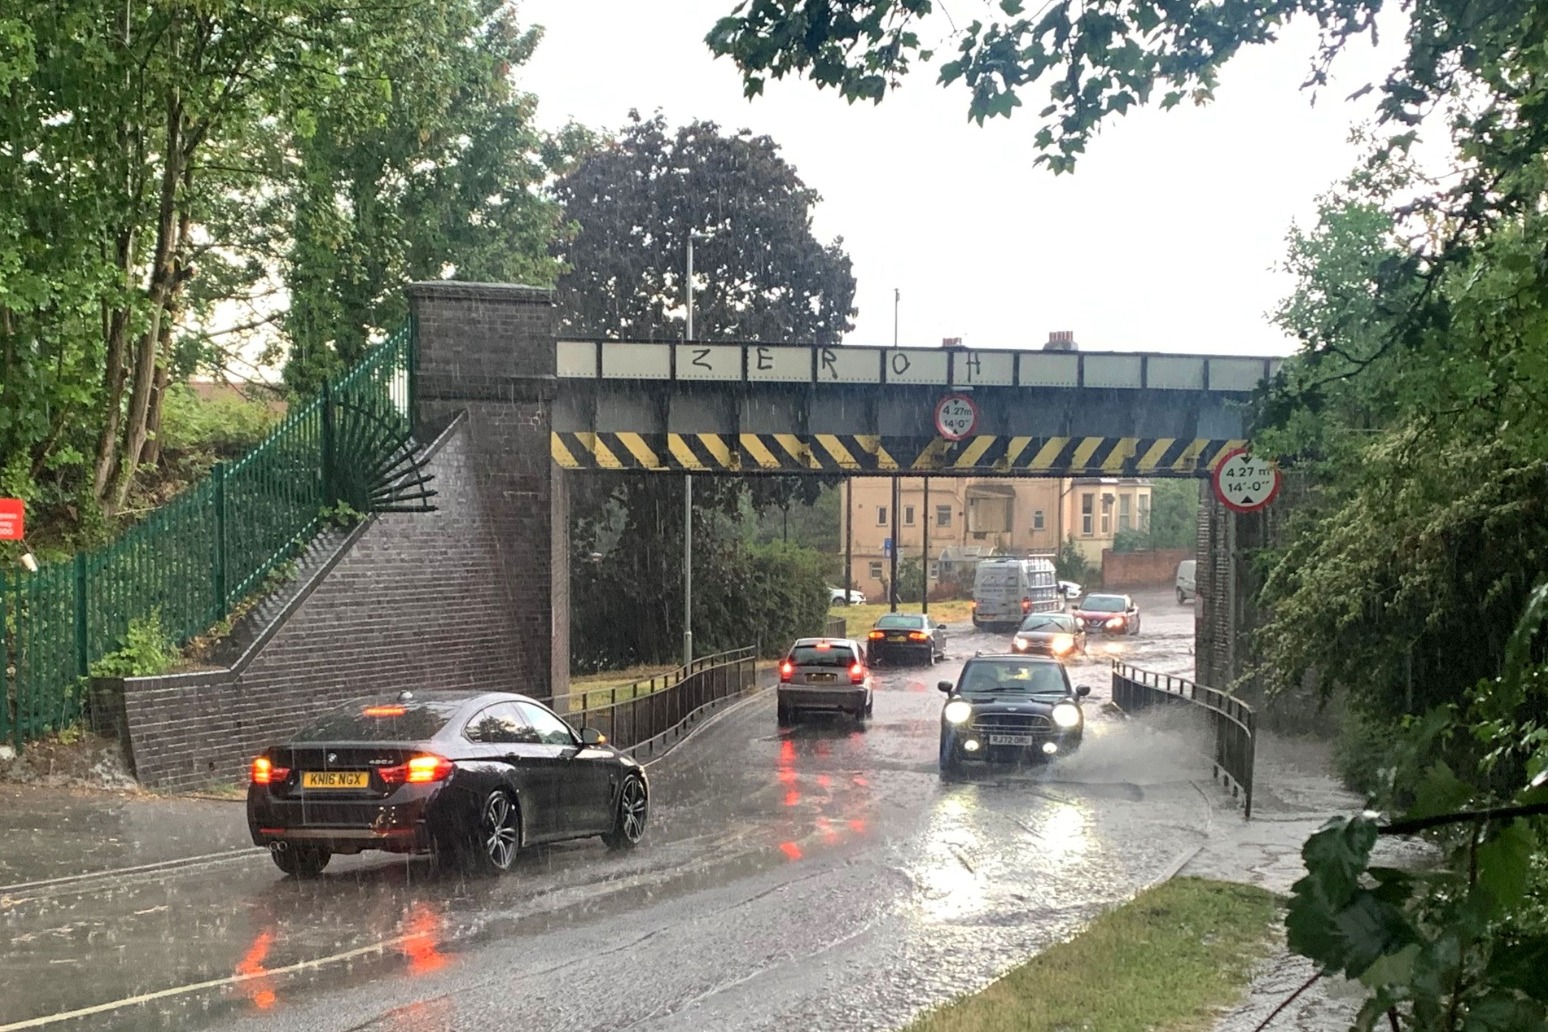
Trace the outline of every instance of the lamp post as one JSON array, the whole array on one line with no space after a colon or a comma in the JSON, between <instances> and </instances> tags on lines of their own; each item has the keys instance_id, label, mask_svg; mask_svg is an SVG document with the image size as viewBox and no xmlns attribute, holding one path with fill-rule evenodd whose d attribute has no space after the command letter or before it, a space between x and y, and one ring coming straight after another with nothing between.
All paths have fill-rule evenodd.
<instances>
[{"instance_id":1,"label":"lamp post","mask_svg":"<svg viewBox=\"0 0 1548 1032\"><path fill-rule=\"evenodd\" d=\"M693 658L692 609L692 474L684 474L684 542L683 563L684 595L683 668L691 667ZM694 336L693 320L694 310L694 245L695 231L690 230L688 235L686 261L686 308L685 341L692 341Z\"/></svg>"}]
</instances>

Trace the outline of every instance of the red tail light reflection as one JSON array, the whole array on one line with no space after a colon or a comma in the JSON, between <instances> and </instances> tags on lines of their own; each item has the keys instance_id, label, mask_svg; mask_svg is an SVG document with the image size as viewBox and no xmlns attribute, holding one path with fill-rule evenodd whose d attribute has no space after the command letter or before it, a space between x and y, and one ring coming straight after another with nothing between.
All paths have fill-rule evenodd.
<instances>
[{"instance_id":1,"label":"red tail light reflection","mask_svg":"<svg viewBox=\"0 0 1548 1032\"><path fill-rule=\"evenodd\" d=\"M447 962L446 956L439 951L440 920L434 909L423 902L418 902L413 907L404 926L404 937L399 947L409 961L409 970L415 974L428 973L444 967Z\"/></svg>"},{"instance_id":2,"label":"red tail light reflection","mask_svg":"<svg viewBox=\"0 0 1548 1032\"><path fill-rule=\"evenodd\" d=\"M267 971L264 962L273 943L275 932L271 929L265 929L254 940L247 953L235 968L235 972L241 979L238 984L255 1007L261 1010L271 1009L277 1001L277 996L271 986L271 981L265 976Z\"/></svg>"}]
</instances>

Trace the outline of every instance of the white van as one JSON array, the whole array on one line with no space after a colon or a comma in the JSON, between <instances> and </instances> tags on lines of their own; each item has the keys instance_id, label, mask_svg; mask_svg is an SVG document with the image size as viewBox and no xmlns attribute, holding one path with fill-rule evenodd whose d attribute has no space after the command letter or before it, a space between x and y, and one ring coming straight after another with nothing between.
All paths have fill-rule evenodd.
<instances>
[{"instance_id":1,"label":"white van","mask_svg":"<svg viewBox=\"0 0 1548 1032\"><path fill-rule=\"evenodd\" d=\"M1196 560L1185 560L1180 562L1176 570L1175 579L1176 598L1179 604L1184 604L1193 600L1196 595Z\"/></svg>"},{"instance_id":2,"label":"white van","mask_svg":"<svg viewBox=\"0 0 1548 1032\"><path fill-rule=\"evenodd\" d=\"M985 559L976 566L973 599L973 624L980 628L1015 629L1025 615L1035 612L1057 611L1062 607L1054 563L1048 558L1006 558Z\"/></svg>"}]
</instances>

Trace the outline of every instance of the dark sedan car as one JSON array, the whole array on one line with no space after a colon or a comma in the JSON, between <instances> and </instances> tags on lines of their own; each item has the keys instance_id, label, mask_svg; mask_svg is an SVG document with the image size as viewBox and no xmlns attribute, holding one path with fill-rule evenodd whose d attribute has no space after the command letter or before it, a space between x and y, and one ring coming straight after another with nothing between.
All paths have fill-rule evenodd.
<instances>
[{"instance_id":1,"label":"dark sedan car","mask_svg":"<svg viewBox=\"0 0 1548 1032\"><path fill-rule=\"evenodd\" d=\"M867 659L872 666L899 660L931 665L938 659L945 659L946 630L943 625L933 622L928 615L918 614L890 613L879 618L867 638Z\"/></svg>"},{"instance_id":2,"label":"dark sedan car","mask_svg":"<svg viewBox=\"0 0 1548 1032\"><path fill-rule=\"evenodd\" d=\"M975 656L965 664L958 682L941 681L938 688L949 695L941 714L939 757L940 773L948 776L959 772L965 762L1014 763L1030 758L1041 760L1074 751L1083 738L1084 719L1079 700L1090 693L1088 686L1072 687L1064 665L1052 658L1013 656Z\"/></svg>"},{"instance_id":3,"label":"dark sedan car","mask_svg":"<svg viewBox=\"0 0 1548 1032\"><path fill-rule=\"evenodd\" d=\"M1086 652L1086 630L1072 615L1061 613L1031 614L1023 620L1012 641L1012 647L1015 652L1024 654L1047 655L1063 660Z\"/></svg>"},{"instance_id":4,"label":"dark sedan car","mask_svg":"<svg viewBox=\"0 0 1548 1032\"><path fill-rule=\"evenodd\" d=\"M1138 606L1130 596L1117 594L1091 594L1083 598L1072 614L1088 632L1114 634L1136 635L1140 632L1141 620Z\"/></svg>"},{"instance_id":5,"label":"dark sedan car","mask_svg":"<svg viewBox=\"0 0 1548 1032\"><path fill-rule=\"evenodd\" d=\"M335 853L352 854L367 850L435 854L438 858L488 873L507 871L521 848L533 843L600 835L611 848L629 848L641 840L648 812L649 788L644 770L589 728L579 733L547 707L522 695L498 692L423 691L351 703L316 720L285 743L269 748L253 760L246 809L253 843L268 848L277 866L290 875L315 876Z\"/></svg>"}]
</instances>

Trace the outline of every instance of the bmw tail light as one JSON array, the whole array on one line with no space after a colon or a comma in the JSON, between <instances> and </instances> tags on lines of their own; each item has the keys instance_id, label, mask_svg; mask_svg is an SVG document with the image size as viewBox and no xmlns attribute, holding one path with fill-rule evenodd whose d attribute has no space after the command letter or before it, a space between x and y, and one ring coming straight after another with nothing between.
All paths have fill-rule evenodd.
<instances>
[{"instance_id":1,"label":"bmw tail light","mask_svg":"<svg viewBox=\"0 0 1548 1032\"><path fill-rule=\"evenodd\" d=\"M908 636L911 641L922 642L929 640L929 635L921 631L911 631Z\"/></svg>"},{"instance_id":2,"label":"bmw tail light","mask_svg":"<svg viewBox=\"0 0 1548 1032\"><path fill-rule=\"evenodd\" d=\"M788 659L781 663L779 669L781 682L789 682L792 678L794 670L794 664Z\"/></svg>"},{"instance_id":3,"label":"bmw tail light","mask_svg":"<svg viewBox=\"0 0 1548 1032\"><path fill-rule=\"evenodd\" d=\"M868 638L872 640L881 640L885 638L885 633L880 630L873 630L869 632Z\"/></svg>"},{"instance_id":4,"label":"bmw tail light","mask_svg":"<svg viewBox=\"0 0 1548 1032\"><path fill-rule=\"evenodd\" d=\"M376 772L383 783L391 785L406 783L414 784L439 782L449 777L455 768L454 763L446 758L432 754L419 754L410 758L406 763L390 767L378 768Z\"/></svg>"},{"instance_id":5,"label":"bmw tail light","mask_svg":"<svg viewBox=\"0 0 1548 1032\"><path fill-rule=\"evenodd\" d=\"M865 676L865 669L862 663L856 661L850 668L850 676L852 684L863 684Z\"/></svg>"},{"instance_id":6,"label":"bmw tail light","mask_svg":"<svg viewBox=\"0 0 1548 1032\"><path fill-rule=\"evenodd\" d=\"M265 785L281 783L288 778L290 772L288 768L274 766L271 760L264 756L258 756L252 762L250 768L250 779L253 784Z\"/></svg>"}]
</instances>

